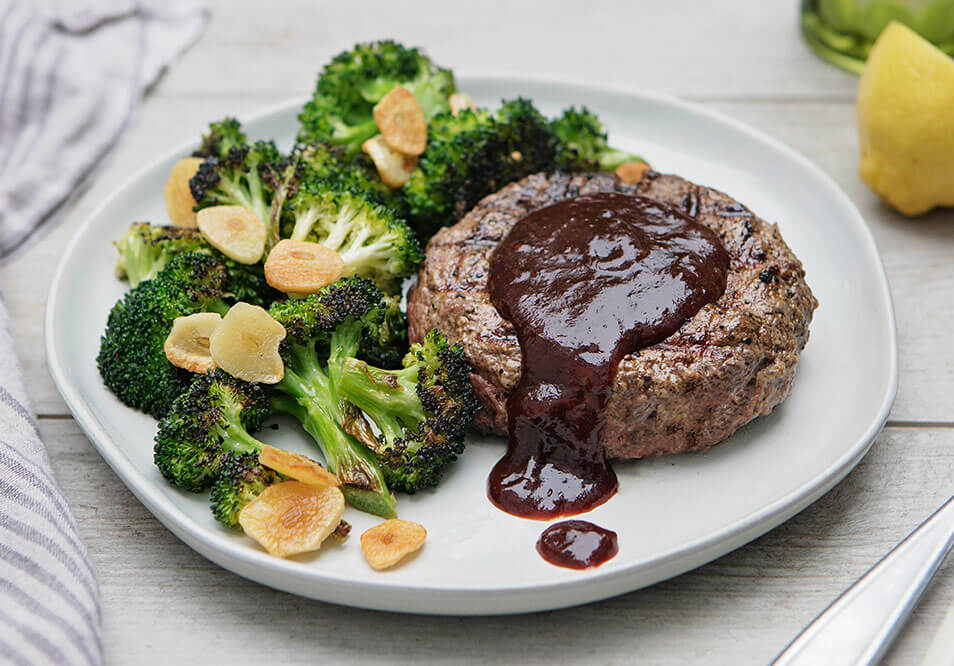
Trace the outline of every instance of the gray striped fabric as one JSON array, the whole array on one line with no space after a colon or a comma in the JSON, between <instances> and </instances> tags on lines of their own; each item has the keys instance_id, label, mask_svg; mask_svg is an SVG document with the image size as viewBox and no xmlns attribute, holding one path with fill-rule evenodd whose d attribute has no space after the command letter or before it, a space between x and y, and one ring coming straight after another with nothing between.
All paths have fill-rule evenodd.
<instances>
[{"instance_id":1,"label":"gray striped fabric","mask_svg":"<svg viewBox=\"0 0 954 666\"><path fill-rule=\"evenodd\" d=\"M96 578L68 505L56 484L36 423L28 408L23 384L9 332L5 306L0 302L0 663L21 664L102 664L103 658L100 631L99 595Z\"/></svg>"},{"instance_id":2,"label":"gray striped fabric","mask_svg":"<svg viewBox=\"0 0 954 666\"><path fill-rule=\"evenodd\" d=\"M195 40L205 24L205 10L198 0L0 0L0 258L12 252L58 211L113 146L128 123L145 88L155 81L165 65Z\"/></svg>"},{"instance_id":3,"label":"gray striped fabric","mask_svg":"<svg viewBox=\"0 0 954 666\"><path fill-rule=\"evenodd\" d=\"M146 87L156 79L164 66L199 36L205 20L205 10L192 0L114 0L109 2L0 0L0 255L7 255L21 245L64 205L120 136ZM0 301L0 664L103 664L98 582L67 502L53 478L48 457L29 407L10 335L6 307Z\"/></svg>"}]
</instances>

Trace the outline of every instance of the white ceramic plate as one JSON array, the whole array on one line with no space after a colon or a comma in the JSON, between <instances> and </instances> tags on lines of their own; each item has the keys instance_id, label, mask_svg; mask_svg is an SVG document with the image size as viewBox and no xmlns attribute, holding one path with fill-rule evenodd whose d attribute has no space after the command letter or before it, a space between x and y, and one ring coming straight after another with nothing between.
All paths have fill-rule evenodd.
<instances>
[{"instance_id":1,"label":"white ceramic plate","mask_svg":"<svg viewBox=\"0 0 954 666\"><path fill-rule=\"evenodd\" d=\"M240 575L297 594L352 606L408 612L462 614L517 613L579 604L627 592L685 572L746 543L800 511L832 487L859 462L884 423L896 392L897 356L894 319L887 283L874 242L858 211L832 181L805 158L764 135L708 110L655 94L541 80L461 76L459 85L484 106L518 94L533 99L545 113L554 114L569 104L585 104L598 113L610 129L613 144L644 154L654 167L726 191L768 220L777 221L785 238L804 263L810 284L820 302L791 397L770 416L761 418L709 452L617 465L620 494L585 517L619 533L620 554L596 570L572 571L548 565L537 555L534 545L545 524L504 515L485 496L486 475L503 450L503 439L477 437L437 490L399 498L399 515L427 526L428 542L418 555L394 571L375 572L363 561L357 537L377 519L350 509L345 517L355 525L352 539L344 546L329 545L315 555L287 560L270 557L240 533L221 528L210 515L207 496L179 492L164 481L152 464L153 420L120 404L102 385L94 361L107 312L125 289L113 276L115 252L110 243L134 220L166 221L162 192L171 164L194 149L191 144L167 154L133 177L88 220L69 245L53 280L47 309L46 342L51 372L74 416L113 470L161 522L200 554ZM287 147L295 134L298 100L245 120L253 138L274 138ZM280 446L316 454L307 437L290 424L262 434Z\"/></svg>"}]
</instances>

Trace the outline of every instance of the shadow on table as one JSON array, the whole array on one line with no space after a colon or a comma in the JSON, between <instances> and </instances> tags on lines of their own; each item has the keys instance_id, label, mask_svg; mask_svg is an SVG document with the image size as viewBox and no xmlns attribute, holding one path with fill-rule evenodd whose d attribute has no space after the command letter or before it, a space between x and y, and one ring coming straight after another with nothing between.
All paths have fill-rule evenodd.
<instances>
[{"instance_id":1,"label":"shadow on table","mask_svg":"<svg viewBox=\"0 0 954 666\"><path fill-rule=\"evenodd\" d=\"M238 628L248 624L248 631L264 647L276 641L283 643L282 654L331 654L342 662L442 662L452 656L455 661L480 663L521 661L576 662L581 660L622 661L626 655L639 660L640 653L677 655L687 663L715 660L741 641L754 663L763 663L783 646L800 625L792 625L791 590L797 585L801 607L806 603L806 589L821 600L831 597L830 569L818 566L826 551L821 544L855 531L851 525L864 495L852 489L879 483L877 476L867 479L864 464L842 484L800 515L765 536L707 566L656 586L598 603L568 609L525 615L475 618L419 616L352 609L304 599L258 586L216 568L217 587L227 598L216 604L217 625ZM752 653L753 635L738 635L735 625L742 627L765 626L757 638L760 650ZM251 599L258 609L250 616L247 606ZM296 643L301 652L290 648L289 642Z\"/></svg>"}]
</instances>

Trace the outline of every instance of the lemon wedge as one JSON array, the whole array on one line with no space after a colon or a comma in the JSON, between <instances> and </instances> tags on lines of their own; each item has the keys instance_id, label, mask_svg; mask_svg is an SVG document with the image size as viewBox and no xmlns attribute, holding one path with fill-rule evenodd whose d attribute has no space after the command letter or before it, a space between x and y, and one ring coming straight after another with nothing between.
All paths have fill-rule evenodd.
<instances>
[{"instance_id":1,"label":"lemon wedge","mask_svg":"<svg viewBox=\"0 0 954 666\"><path fill-rule=\"evenodd\" d=\"M876 193L901 213L911 216L926 212L937 206L954 206L954 61L905 25L895 22L886 27L872 48L860 83L856 105L859 129L861 154L859 169L862 180Z\"/></svg>"}]
</instances>

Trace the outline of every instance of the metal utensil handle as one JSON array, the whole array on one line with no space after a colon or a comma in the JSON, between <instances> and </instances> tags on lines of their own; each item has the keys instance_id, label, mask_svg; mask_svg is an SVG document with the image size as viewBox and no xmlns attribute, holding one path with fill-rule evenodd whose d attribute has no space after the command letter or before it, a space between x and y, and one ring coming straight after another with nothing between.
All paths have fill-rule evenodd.
<instances>
[{"instance_id":1,"label":"metal utensil handle","mask_svg":"<svg viewBox=\"0 0 954 666\"><path fill-rule=\"evenodd\" d=\"M882 656L954 544L954 497L952 497L809 624L773 662L776 666L873 664Z\"/></svg>"}]
</instances>

